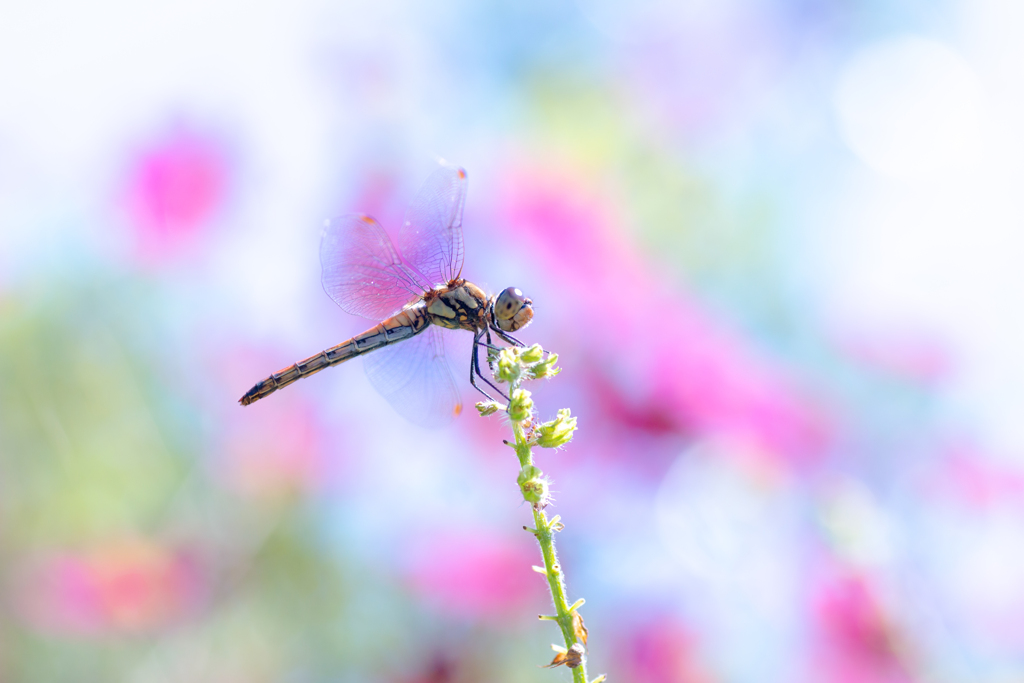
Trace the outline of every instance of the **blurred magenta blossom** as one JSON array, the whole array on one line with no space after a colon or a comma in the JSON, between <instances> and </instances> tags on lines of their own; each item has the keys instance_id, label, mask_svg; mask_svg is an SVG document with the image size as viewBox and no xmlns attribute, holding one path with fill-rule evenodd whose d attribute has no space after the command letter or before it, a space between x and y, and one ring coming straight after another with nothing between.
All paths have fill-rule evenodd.
<instances>
[{"instance_id":1,"label":"blurred magenta blossom","mask_svg":"<svg viewBox=\"0 0 1024 683\"><path fill-rule=\"evenodd\" d=\"M946 446L938 465L930 474L928 485L930 495L936 499L954 501L969 509L984 510L1001 503L1020 506L1024 500L1024 473L1006 462L1001 462L968 442L953 443Z\"/></svg>"},{"instance_id":2,"label":"blurred magenta blossom","mask_svg":"<svg viewBox=\"0 0 1024 683\"><path fill-rule=\"evenodd\" d=\"M756 348L708 314L684 292L661 276L623 236L622 219L628 212L566 174L529 171L514 171L500 184L507 190L500 207L502 220L523 240L532 258L572 306L559 328L572 338L564 347L572 348L575 362L588 373L583 379L602 422L645 431L719 435L750 441L785 461L794 462L817 458L832 439L832 418L787 368L758 352Z\"/></svg>"},{"instance_id":3,"label":"blurred magenta blossom","mask_svg":"<svg viewBox=\"0 0 1024 683\"><path fill-rule=\"evenodd\" d=\"M84 552L54 551L19 567L19 586L16 592L22 613L37 630L49 633L72 635L101 635L149 631L170 626L198 608L207 590L207 580L196 552L143 537L106 541Z\"/></svg>"},{"instance_id":4,"label":"blurred magenta blossom","mask_svg":"<svg viewBox=\"0 0 1024 683\"><path fill-rule=\"evenodd\" d=\"M402 677L397 683L453 683L458 680L462 680L457 662L443 655L436 655L426 664L422 671L418 672L411 677Z\"/></svg>"},{"instance_id":5,"label":"blurred magenta blossom","mask_svg":"<svg viewBox=\"0 0 1024 683\"><path fill-rule=\"evenodd\" d=\"M904 642L867 576L852 570L834 568L818 583L812 594L817 641L814 645L813 667L809 680L831 683L908 683L914 679L904 661L908 644Z\"/></svg>"},{"instance_id":6,"label":"blurred magenta blossom","mask_svg":"<svg viewBox=\"0 0 1024 683\"><path fill-rule=\"evenodd\" d=\"M328 448L323 427L318 419L319 413L303 392L295 390L275 396L274 402L257 403L242 410L236 410L233 403L226 412L220 434L222 440L217 465L220 475L230 488L253 498L269 501L317 492L330 485L343 462L344 450L335 438ZM260 354L261 360L252 363L244 352L236 352L216 366L227 375L222 379L227 387L243 386L250 376L244 369L251 367L271 367L275 361Z\"/></svg>"},{"instance_id":7,"label":"blurred magenta blossom","mask_svg":"<svg viewBox=\"0 0 1024 683\"><path fill-rule=\"evenodd\" d=\"M886 330L867 333L842 333L837 336L837 345L854 360L870 369L898 378L929 386L948 379L955 369L954 362L949 351L938 340L920 332Z\"/></svg>"},{"instance_id":8,"label":"blurred magenta blossom","mask_svg":"<svg viewBox=\"0 0 1024 683\"><path fill-rule=\"evenodd\" d=\"M657 615L639 624L631 624L629 629L619 635L617 656L618 664L622 669L615 677L622 676L623 683L712 683L715 679L699 662L699 646L693 633L675 616Z\"/></svg>"},{"instance_id":9,"label":"blurred magenta blossom","mask_svg":"<svg viewBox=\"0 0 1024 683\"><path fill-rule=\"evenodd\" d=\"M187 249L204 229L208 228L226 202L230 184L231 169L225 145L216 137L184 125L177 125L145 144L130 163L125 189L125 204L136 233L136 243L140 255L147 260L166 258Z\"/></svg>"},{"instance_id":10,"label":"blurred magenta blossom","mask_svg":"<svg viewBox=\"0 0 1024 683\"><path fill-rule=\"evenodd\" d=\"M551 606L543 576L530 571L529 566L540 563L539 553L529 542L533 540L526 532L520 532L524 538L518 540L482 530L467 531L458 535L443 532L419 538L410 551L406 567L408 581L421 599L443 613L473 620L502 620L522 613L525 605L535 605L538 610Z\"/></svg>"}]
</instances>

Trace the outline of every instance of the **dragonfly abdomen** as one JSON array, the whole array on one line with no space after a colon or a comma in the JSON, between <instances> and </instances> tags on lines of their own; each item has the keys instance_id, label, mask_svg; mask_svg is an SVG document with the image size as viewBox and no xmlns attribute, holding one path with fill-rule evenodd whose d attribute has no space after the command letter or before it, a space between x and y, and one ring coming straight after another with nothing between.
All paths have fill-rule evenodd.
<instances>
[{"instance_id":1,"label":"dragonfly abdomen","mask_svg":"<svg viewBox=\"0 0 1024 683\"><path fill-rule=\"evenodd\" d=\"M333 366L382 347L408 339L425 330L430 325L430 319L421 304L404 310L382 322L376 326L337 345L296 363L275 373L253 386L239 401L243 405L248 405L304 377L314 374L327 367Z\"/></svg>"}]
</instances>

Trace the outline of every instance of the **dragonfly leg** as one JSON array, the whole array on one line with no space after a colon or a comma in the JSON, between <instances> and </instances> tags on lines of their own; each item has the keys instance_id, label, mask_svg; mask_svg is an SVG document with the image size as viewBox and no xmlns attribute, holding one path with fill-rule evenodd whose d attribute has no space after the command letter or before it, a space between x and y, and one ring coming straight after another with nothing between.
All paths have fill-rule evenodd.
<instances>
[{"instance_id":1,"label":"dragonfly leg","mask_svg":"<svg viewBox=\"0 0 1024 683\"><path fill-rule=\"evenodd\" d=\"M484 328L484 332L486 333L486 343L477 342L484 346L491 351L500 352L501 349L493 344L489 328ZM491 358L489 353L488 355L488 364L490 365Z\"/></svg>"},{"instance_id":2,"label":"dragonfly leg","mask_svg":"<svg viewBox=\"0 0 1024 683\"><path fill-rule=\"evenodd\" d=\"M470 381L472 386L489 400L493 401L494 399L476 384L475 378L478 373L478 365L477 358L478 344L480 336L479 331L474 335L473 349L470 361Z\"/></svg>"},{"instance_id":3,"label":"dragonfly leg","mask_svg":"<svg viewBox=\"0 0 1024 683\"><path fill-rule=\"evenodd\" d=\"M493 330L498 337L510 344L514 346L523 347L526 345L514 337L503 331L492 323L489 327Z\"/></svg>"},{"instance_id":4,"label":"dragonfly leg","mask_svg":"<svg viewBox=\"0 0 1024 683\"><path fill-rule=\"evenodd\" d=\"M483 380L486 384L499 393L506 400L510 400L504 393L481 373L480 368L478 354L479 346L484 344L480 341L481 332L478 332L474 339L473 349L470 366L470 376L471 384L489 400L495 400L477 385L475 379L478 377Z\"/></svg>"}]
</instances>

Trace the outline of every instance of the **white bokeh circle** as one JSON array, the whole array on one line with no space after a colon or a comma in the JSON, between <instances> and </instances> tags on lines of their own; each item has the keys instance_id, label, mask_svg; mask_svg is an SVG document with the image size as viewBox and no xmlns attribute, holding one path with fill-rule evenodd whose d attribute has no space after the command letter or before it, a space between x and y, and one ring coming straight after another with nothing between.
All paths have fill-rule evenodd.
<instances>
[{"instance_id":1,"label":"white bokeh circle","mask_svg":"<svg viewBox=\"0 0 1024 683\"><path fill-rule=\"evenodd\" d=\"M853 57L841 74L833 99L841 135L848 146L866 164L883 175L902 180L930 179L948 172L973 166L980 155L983 141L983 89L974 72L959 55L939 42L914 36L906 36L889 40L867 47Z\"/></svg>"}]
</instances>

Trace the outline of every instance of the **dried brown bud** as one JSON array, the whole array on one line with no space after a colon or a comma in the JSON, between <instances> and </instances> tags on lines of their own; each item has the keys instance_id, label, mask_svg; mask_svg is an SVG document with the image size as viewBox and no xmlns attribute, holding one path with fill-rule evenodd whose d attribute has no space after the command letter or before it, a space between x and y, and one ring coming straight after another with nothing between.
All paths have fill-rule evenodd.
<instances>
[{"instance_id":1,"label":"dried brown bud","mask_svg":"<svg viewBox=\"0 0 1024 683\"><path fill-rule=\"evenodd\" d=\"M578 610L572 613L573 630L576 637L585 647L587 643L588 633L587 627L586 629L583 619Z\"/></svg>"},{"instance_id":2,"label":"dried brown bud","mask_svg":"<svg viewBox=\"0 0 1024 683\"><path fill-rule=\"evenodd\" d=\"M550 664L543 668L553 668L561 665L565 665L571 669L575 668L581 665L585 651L584 647L579 643L575 643L565 652L558 652Z\"/></svg>"}]
</instances>

